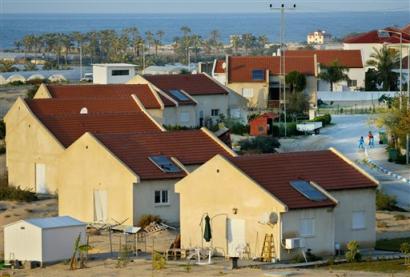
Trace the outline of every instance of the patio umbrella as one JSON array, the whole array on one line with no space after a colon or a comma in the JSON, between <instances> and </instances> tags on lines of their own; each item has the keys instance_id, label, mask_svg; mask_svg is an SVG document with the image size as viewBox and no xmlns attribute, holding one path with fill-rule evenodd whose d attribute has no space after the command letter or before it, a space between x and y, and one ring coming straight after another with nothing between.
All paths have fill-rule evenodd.
<instances>
[{"instance_id":1,"label":"patio umbrella","mask_svg":"<svg viewBox=\"0 0 410 277\"><path fill-rule=\"evenodd\" d=\"M210 222L210 217L207 215L205 218L205 223L204 238L206 242L209 242L212 238L212 234Z\"/></svg>"}]
</instances>

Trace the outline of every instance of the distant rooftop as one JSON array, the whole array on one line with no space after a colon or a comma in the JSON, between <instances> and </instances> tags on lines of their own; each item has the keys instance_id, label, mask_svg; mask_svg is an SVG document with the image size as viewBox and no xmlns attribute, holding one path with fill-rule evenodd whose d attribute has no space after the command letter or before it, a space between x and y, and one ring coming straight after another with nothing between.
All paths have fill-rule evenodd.
<instances>
[{"instance_id":1,"label":"distant rooftop","mask_svg":"<svg viewBox=\"0 0 410 277\"><path fill-rule=\"evenodd\" d=\"M69 216L59 216L59 217L37 218L27 219L23 220L35 226L45 229L58 228L76 226L84 226L87 224Z\"/></svg>"},{"instance_id":2,"label":"distant rooftop","mask_svg":"<svg viewBox=\"0 0 410 277\"><path fill-rule=\"evenodd\" d=\"M105 63L101 64L93 64L93 66L108 67L135 67L137 66L133 64L123 63Z\"/></svg>"}]
</instances>

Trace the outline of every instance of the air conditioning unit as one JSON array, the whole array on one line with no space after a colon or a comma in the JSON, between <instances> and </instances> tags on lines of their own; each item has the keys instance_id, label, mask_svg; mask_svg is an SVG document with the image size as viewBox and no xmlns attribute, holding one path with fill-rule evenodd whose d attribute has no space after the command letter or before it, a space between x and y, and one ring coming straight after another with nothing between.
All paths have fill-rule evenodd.
<instances>
[{"instance_id":1,"label":"air conditioning unit","mask_svg":"<svg viewBox=\"0 0 410 277\"><path fill-rule=\"evenodd\" d=\"M304 243L304 239L302 238L287 238L289 239L285 239L285 249L289 249L303 248L305 244Z\"/></svg>"}]
</instances>

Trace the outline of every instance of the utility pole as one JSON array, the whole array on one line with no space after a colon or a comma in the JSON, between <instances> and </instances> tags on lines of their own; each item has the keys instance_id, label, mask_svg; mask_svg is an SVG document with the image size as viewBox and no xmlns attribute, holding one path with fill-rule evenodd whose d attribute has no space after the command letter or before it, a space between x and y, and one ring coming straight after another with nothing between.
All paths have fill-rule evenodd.
<instances>
[{"instance_id":1,"label":"utility pole","mask_svg":"<svg viewBox=\"0 0 410 277\"><path fill-rule=\"evenodd\" d=\"M286 74L285 57L284 53L285 49L285 10L296 10L296 4L294 4L290 7L286 7L283 2L279 8L274 7L270 3L270 10L280 10L280 63L279 90L280 98L283 97L283 104L284 126L284 136L287 137L287 122L286 99Z\"/></svg>"},{"instance_id":2,"label":"utility pole","mask_svg":"<svg viewBox=\"0 0 410 277\"><path fill-rule=\"evenodd\" d=\"M407 46L407 86L407 111L409 110L410 102L410 46ZM406 163L408 166L409 162L409 144L410 140L408 132L406 135Z\"/></svg>"},{"instance_id":3,"label":"utility pole","mask_svg":"<svg viewBox=\"0 0 410 277\"><path fill-rule=\"evenodd\" d=\"M80 56L79 60L80 62L80 81L83 77L83 73L82 58L82 45L80 45L79 50L80 54L79 52Z\"/></svg>"}]
</instances>

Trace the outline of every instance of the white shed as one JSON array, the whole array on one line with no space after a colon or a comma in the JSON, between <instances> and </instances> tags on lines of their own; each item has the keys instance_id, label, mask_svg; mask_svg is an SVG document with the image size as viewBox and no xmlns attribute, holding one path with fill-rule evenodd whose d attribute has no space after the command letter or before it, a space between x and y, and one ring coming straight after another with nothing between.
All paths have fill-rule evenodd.
<instances>
[{"instance_id":1,"label":"white shed","mask_svg":"<svg viewBox=\"0 0 410 277\"><path fill-rule=\"evenodd\" d=\"M135 76L135 69L136 65L123 63L111 63L107 64L93 64L93 84L125 84Z\"/></svg>"},{"instance_id":2,"label":"white shed","mask_svg":"<svg viewBox=\"0 0 410 277\"><path fill-rule=\"evenodd\" d=\"M4 226L4 259L7 261L15 260L24 261L32 261L44 263L55 262L69 259L72 255L75 241L79 234L81 234L81 244L85 243L86 239L86 223L77 220L69 216L63 216L59 217L37 218L22 220Z\"/></svg>"}]
</instances>

